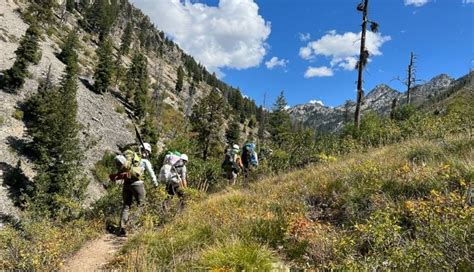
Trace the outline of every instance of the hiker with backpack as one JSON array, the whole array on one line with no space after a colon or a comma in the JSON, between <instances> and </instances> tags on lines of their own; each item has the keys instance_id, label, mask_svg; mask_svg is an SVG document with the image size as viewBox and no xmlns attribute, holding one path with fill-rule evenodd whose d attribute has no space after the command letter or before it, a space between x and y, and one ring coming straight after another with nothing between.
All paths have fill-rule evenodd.
<instances>
[{"instance_id":1,"label":"hiker with backpack","mask_svg":"<svg viewBox=\"0 0 474 272\"><path fill-rule=\"evenodd\" d=\"M123 206L121 214L119 236L126 236L126 230L125 230L129 217L129 211L134 199L135 199L141 211L143 209L146 193L144 185L144 175L146 171L149 174L155 187L159 185L151 163L147 158L151 156L151 145L148 143L144 143L142 147L140 147L140 154L128 149L122 154L115 157L119 169L118 173L109 175L110 180L115 181L120 180L124 181L122 190Z\"/></svg>"},{"instance_id":2,"label":"hiker with backpack","mask_svg":"<svg viewBox=\"0 0 474 272\"><path fill-rule=\"evenodd\" d=\"M249 142L244 145L241 156L242 160L244 177L245 181L247 179L251 171L258 167L258 156L256 150L256 145L253 143Z\"/></svg>"},{"instance_id":3,"label":"hiker with backpack","mask_svg":"<svg viewBox=\"0 0 474 272\"><path fill-rule=\"evenodd\" d=\"M169 194L163 203L163 209L167 210L169 203L176 194L180 200L180 205L182 209L185 204L185 195L183 189L187 188L187 170L186 165L188 161L188 156L185 154L181 154L178 152L169 152L165 157L162 168L160 170L160 181L166 183L166 192Z\"/></svg>"},{"instance_id":4,"label":"hiker with backpack","mask_svg":"<svg viewBox=\"0 0 474 272\"><path fill-rule=\"evenodd\" d=\"M239 154L240 153L240 149L239 145L235 144L230 148L228 148L223 162L221 166L224 171L225 171L225 175L231 185L235 185L236 183L238 174L243 168L242 160Z\"/></svg>"}]
</instances>

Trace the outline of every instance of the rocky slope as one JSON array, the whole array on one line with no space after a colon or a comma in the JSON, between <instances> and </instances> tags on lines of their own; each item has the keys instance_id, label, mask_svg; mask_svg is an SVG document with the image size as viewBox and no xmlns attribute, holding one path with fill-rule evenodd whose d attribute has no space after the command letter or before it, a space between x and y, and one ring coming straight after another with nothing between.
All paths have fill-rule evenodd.
<instances>
[{"instance_id":1,"label":"rocky slope","mask_svg":"<svg viewBox=\"0 0 474 272\"><path fill-rule=\"evenodd\" d=\"M32 140L27 137L25 125L19 116L21 103L37 91L38 80L43 79L50 65L54 82L58 82L65 65L57 59L56 54L60 52L59 47L71 29L78 27L82 16L79 12L69 13L64 10L64 1L57 1L60 5L55 11L56 18L59 23L45 28L41 43L42 58L38 65L29 65L29 75L24 86L16 95L0 91L0 223L3 215L15 215L19 212L11 200L13 192L6 179L19 161L24 175L31 180L34 176L34 162L23 150L26 143ZM96 162L101 159L105 151L118 151L118 147L135 141L132 122L123 111L121 103L110 93L101 95L94 92L89 88L93 82L93 71L96 65L97 36L87 32L82 28L78 28L80 44L78 53L80 70L77 98L78 104L78 120L83 126L81 133L82 144L87 150L83 162L85 173L91 181L87 190L89 203L102 195L102 187L93 177L91 170ZM116 55L120 44L120 38L129 20L132 20L137 27L132 35L131 53L139 44L139 35L146 38L151 49L147 50L150 93L159 97L161 105L167 104L166 110L172 115L184 115L197 100L213 88L204 80L196 84L191 91L191 81L187 71L181 92L176 93L174 89L177 79L177 70L179 66L185 67L185 61L190 59L177 45L165 38L163 33L155 29L148 18L140 11L124 1L125 8L132 16L120 13L111 31ZM29 1L2 1L0 3L0 71L10 68L15 60L15 51L21 38L28 26L20 16ZM162 137L156 147L162 147L167 136L166 131L160 131ZM122 61L126 68L131 63L130 56L123 56ZM120 93L119 88L115 86L115 93Z\"/></svg>"},{"instance_id":2,"label":"rocky slope","mask_svg":"<svg viewBox=\"0 0 474 272\"><path fill-rule=\"evenodd\" d=\"M332 132L337 131L342 128L344 122L352 121L354 110L355 112L355 102L349 101L342 105L335 107L328 107L318 103L311 103L296 105L288 110L294 120L296 120L321 132ZM389 114L393 100L397 99L399 104L405 103L406 99L405 94L393 89L385 84L378 85L364 96L362 106L362 112L373 111L382 114ZM412 90L412 103L416 105L429 101L432 98L442 94L454 86L458 82L444 73L435 77L426 83L415 86Z\"/></svg>"},{"instance_id":3,"label":"rocky slope","mask_svg":"<svg viewBox=\"0 0 474 272\"><path fill-rule=\"evenodd\" d=\"M57 46L55 41L45 35L41 45L42 57L39 65L31 65L29 69L30 75L25 84L18 94L9 94L0 90L0 118L3 120L0 125L0 214L16 214L17 210L14 206L9 196L12 192L4 179L20 160L23 172L30 180L34 175L34 162L23 152L22 147L30 140L25 133L26 129L23 122L14 117L15 112L19 112L19 104L36 91L39 79L43 78L46 71L50 65L53 76L53 82L57 82L61 75L65 65L56 58ZM77 97L78 103L78 120L83 126L81 137L83 145L88 147L83 163L86 170L86 175L92 177L90 171L96 161L101 158L105 150L117 151L117 145L123 145L134 141L135 136L130 129L130 121L125 114L118 114L115 109L119 104L110 94L99 95L91 91L79 80ZM2 51L0 58L0 70L8 69L13 64L15 57L14 52L18 45L18 41L28 27L14 10L19 6L10 2L0 1L0 13L3 18L0 22L0 47ZM87 191L90 202L101 195L101 187L95 182L91 182Z\"/></svg>"}]
</instances>

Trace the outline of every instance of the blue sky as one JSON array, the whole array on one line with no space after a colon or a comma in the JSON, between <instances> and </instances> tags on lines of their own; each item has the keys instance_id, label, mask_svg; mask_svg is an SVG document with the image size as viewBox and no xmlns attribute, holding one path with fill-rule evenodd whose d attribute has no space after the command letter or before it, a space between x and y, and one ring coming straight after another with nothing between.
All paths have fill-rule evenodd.
<instances>
[{"instance_id":1,"label":"blue sky","mask_svg":"<svg viewBox=\"0 0 474 272\"><path fill-rule=\"evenodd\" d=\"M360 31L361 15L355 8L360 1L354 0L211 0L190 1L167 0L131 0L152 18L153 22L170 36L186 51L194 56L211 70L219 73L224 81L241 89L243 93L255 99L258 104L262 104L264 92L267 97L267 106L271 105L282 89L290 105L305 103L311 100L321 100L325 105L338 106L348 99L355 99L357 71L353 70L354 52L358 52L357 38ZM474 65L474 0L369 0L369 17L380 24L379 34L371 36L370 47L373 55L365 73L364 89L368 92L378 84L384 83L399 90L404 90L405 86L394 80L397 76L404 77L411 50L417 55L417 79L428 80L442 72L456 78L466 74Z\"/></svg>"}]
</instances>

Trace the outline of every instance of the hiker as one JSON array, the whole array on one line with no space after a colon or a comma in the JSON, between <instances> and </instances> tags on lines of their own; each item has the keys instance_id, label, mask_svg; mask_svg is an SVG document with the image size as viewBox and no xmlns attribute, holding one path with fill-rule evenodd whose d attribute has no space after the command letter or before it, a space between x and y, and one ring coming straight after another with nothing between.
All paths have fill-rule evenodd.
<instances>
[{"instance_id":1,"label":"hiker","mask_svg":"<svg viewBox=\"0 0 474 272\"><path fill-rule=\"evenodd\" d=\"M241 157L239 156L240 150L240 149L239 145L235 144L230 148L228 148L223 162L221 167L225 171L225 175L231 185L235 185L236 183L238 174L243 167Z\"/></svg>"},{"instance_id":2,"label":"hiker","mask_svg":"<svg viewBox=\"0 0 474 272\"><path fill-rule=\"evenodd\" d=\"M122 213L121 214L119 236L126 236L126 232L125 228L129 218L129 211L134 198L140 208L139 214L141 214L145 200L146 193L144 185L144 172L146 171L150 176L155 187L158 187L158 182L152 166L150 162L147 158L151 155L151 145L148 143L144 143L140 150L141 156L132 150L127 150L121 155L117 155L115 158L119 168L119 172L115 174L111 174L109 177L111 181L124 180L122 193L123 203Z\"/></svg>"},{"instance_id":3,"label":"hiker","mask_svg":"<svg viewBox=\"0 0 474 272\"><path fill-rule=\"evenodd\" d=\"M183 189L187 188L187 170L186 165L188 161L188 156L185 154L181 154L178 152L171 152L165 156L163 165L160 171L160 181L166 183L166 190L168 195L163 204L163 209L167 210L169 203L176 194L180 200L180 207L183 208L185 204L185 197Z\"/></svg>"},{"instance_id":4,"label":"hiker","mask_svg":"<svg viewBox=\"0 0 474 272\"><path fill-rule=\"evenodd\" d=\"M249 142L244 145L242 152L242 155L241 155L243 167L244 179L245 181L248 177L250 172L259 166L258 165L259 161L258 160L258 156L255 149L256 149L256 145L253 143Z\"/></svg>"}]
</instances>

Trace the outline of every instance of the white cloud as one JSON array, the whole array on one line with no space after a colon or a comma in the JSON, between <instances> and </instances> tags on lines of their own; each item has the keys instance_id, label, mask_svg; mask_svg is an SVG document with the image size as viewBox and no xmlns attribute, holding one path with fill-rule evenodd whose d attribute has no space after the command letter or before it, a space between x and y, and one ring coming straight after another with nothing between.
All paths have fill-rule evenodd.
<instances>
[{"instance_id":1,"label":"white cloud","mask_svg":"<svg viewBox=\"0 0 474 272\"><path fill-rule=\"evenodd\" d=\"M334 75L332 69L328 67L324 66L320 67L313 67L309 66L304 75L305 78L320 77L329 77Z\"/></svg>"},{"instance_id":2,"label":"white cloud","mask_svg":"<svg viewBox=\"0 0 474 272\"><path fill-rule=\"evenodd\" d=\"M360 47L360 33L347 32L343 34L338 34L333 29L318 40L309 42L306 47L300 48L299 54L301 58L308 60L313 59L317 56L322 56L330 58L330 63L331 67L337 66L346 70L354 70L359 55ZM383 55L379 48L386 42L391 40L391 36L383 36L379 33L367 32L366 47L370 53L371 56L376 56Z\"/></svg>"},{"instance_id":3,"label":"white cloud","mask_svg":"<svg viewBox=\"0 0 474 272\"><path fill-rule=\"evenodd\" d=\"M313 57L312 54L311 48L307 47L303 47L301 48L300 49L299 54L301 57L302 58L307 60L312 58Z\"/></svg>"},{"instance_id":4,"label":"white cloud","mask_svg":"<svg viewBox=\"0 0 474 272\"><path fill-rule=\"evenodd\" d=\"M405 6L412 5L416 7L420 7L428 3L430 1L428 0L404 0L404 2Z\"/></svg>"},{"instance_id":5,"label":"white cloud","mask_svg":"<svg viewBox=\"0 0 474 272\"><path fill-rule=\"evenodd\" d=\"M288 60L282 59L278 59L278 57L272 57L269 61L265 62L266 67L269 69L274 69L272 68L280 66L282 67L286 67L286 66L289 62Z\"/></svg>"},{"instance_id":6,"label":"white cloud","mask_svg":"<svg viewBox=\"0 0 474 272\"><path fill-rule=\"evenodd\" d=\"M287 105L283 108L286 110L289 110L291 107Z\"/></svg>"},{"instance_id":7,"label":"white cloud","mask_svg":"<svg viewBox=\"0 0 474 272\"><path fill-rule=\"evenodd\" d=\"M309 103L312 104L318 104L322 106L324 106L324 103L320 100L310 100Z\"/></svg>"},{"instance_id":8,"label":"white cloud","mask_svg":"<svg viewBox=\"0 0 474 272\"><path fill-rule=\"evenodd\" d=\"M310 33L299 33L299 37L300 41L305 42L310 40L311 38L311 37Z\"/></svg>"},{"instance_id":9,"label":"white cloud","mask_svg":"<svg viewBox=\"0 0 474 272\"><path fill-rule=\"evenodd\" d=\"M465 4L474 3L474 0L463 0L463 4Z\"/></svg>"},{"instance_id":10,"label":"white cloud","mask_svg":"<svg viewBox=\"0 0 474 272\"><path fill-rule=\"evenodd\" d=\"M219 0L218 6L210 6L200 3L194 3L188 0L131 0L135 5L143 10L152 20L158 28L166 33L184 50L194 57L211 71L219 72L219 68L225 67L239 69L244 69L257 66L261 63L267 52L267 46L266 41L271 31L271 24L259 14L259 6L252 0Z\"/></svg>"}]
</instances>

